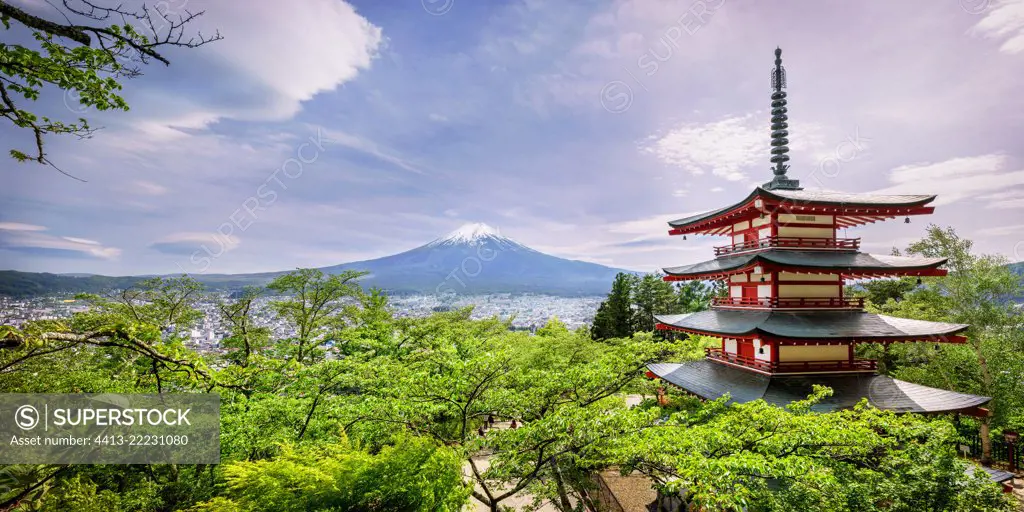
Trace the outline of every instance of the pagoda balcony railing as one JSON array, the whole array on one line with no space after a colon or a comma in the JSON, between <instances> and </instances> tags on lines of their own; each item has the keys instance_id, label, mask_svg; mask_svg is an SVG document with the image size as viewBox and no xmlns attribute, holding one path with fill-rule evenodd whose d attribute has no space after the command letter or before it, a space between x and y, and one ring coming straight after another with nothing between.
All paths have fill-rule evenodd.
<instances>
[{"instance_id":1,"label":"pagoda balcony railing","mask_svg":"<svg viewBox=\"0 0 1024 512\"><path fill-rule=\"evenodd\" d=\"M861 372L876 371L878 361L857 359L852 361L847 360L829 361L790 361L772 362L725 352L719 348L706 348L706 358L735 366L741 366L769 373L798 373L821 372Z\"/></svg>"},{"instance_id":2,"label":"pagoda balcony railing","mask_svg":"<svg viewBox=\"0 0 1024 512\"><path fill-rule=\"evenodd\" d=\"M820 238L786 237L771 236L766 238L757 239L713 248L717 256L747 251L771 248L813 249L840 250L857 250L860 246L860 238Z\"/></svg>"},{"instance_id":3,"label":"pagoda balcony railing","mask_svg":"<svg viewBox=\"0 0 1024 512\"><path fill-rule=\"evenodd\" d=\"M842 298L802 298L756 297L713 297L712 305L720 307L754 308L803 309L862 309L864 305L864 297Z\"/></svg>"}]
</instances>

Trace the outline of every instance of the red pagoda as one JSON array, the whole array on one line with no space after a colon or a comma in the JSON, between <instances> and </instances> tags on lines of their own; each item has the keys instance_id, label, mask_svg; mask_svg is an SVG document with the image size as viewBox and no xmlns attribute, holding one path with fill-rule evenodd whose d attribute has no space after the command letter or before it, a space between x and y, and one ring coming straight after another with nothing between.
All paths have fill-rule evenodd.
<instances>
[{"instance_id":1,"label":"red pagoda","mask_svg":"<svg viewBox=\"0 0 1024 512\"><path fill-rule=\"evenodd\" d=\"M716 399L729 392L732 400L740 403L760 399L781 405L807 397L815 383L833 388L834 396L817 408L827 410L850 407L865 398L877 408L906 412L960 412L979 415L990 398L917 385L877 374L876 361L855 358L855 346L862 343L964 343L961 333L967 325L904 319L865 312L863 299L844 296L844 285L850 280L878 277L946 275L945 259L873 255L859 252L860 238L837 238L838 229L884 220L932 213L935 195L879 195L803 190L798 181L787 177L788 146L786 80L778 48L772 75L771 150L774 178L733 205L669 222L671 235L717 235L729 237L726 244L715 248L715 260L664 269L666 281L719 280L727 284L728 296L715 298L710 310L686 314L656 316L658 329L710 336L722 339L719 347L708 349L704 361L650 364L651 374L704 399Z\"/></svg>"}]
</instances>

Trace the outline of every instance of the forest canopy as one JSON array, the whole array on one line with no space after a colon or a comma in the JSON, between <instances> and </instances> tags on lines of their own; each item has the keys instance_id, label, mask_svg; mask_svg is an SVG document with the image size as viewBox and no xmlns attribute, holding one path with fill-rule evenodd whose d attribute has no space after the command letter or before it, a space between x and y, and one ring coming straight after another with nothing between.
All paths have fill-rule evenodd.
<instances>
[{"instance_id":1,"label":"forest canopy","mask_svg":"<svg viewBox=\"0 0 1024 512\"><path fill-rule=\"evenodd\" d=\"M830 395L828 387L784 408L757 401L738 405L725 399L703 402L646 377L649 362L701 358L707 339L658 335L634 322L623 336L595 336L591 329L571 330L555 318L534 333L511 330L509 318L472 319L470 308L413 319L396 314L384 292L360 288L356 271L331 276L306 268L221 299L218 309L229 330L218 351L200 351L186 343L187 333L203 317L196 307L207 292L189 277L151 279L112 294L81 296L91 308L68 319L34 322L0 331L0 387L12 393L218 393L221 398L221 463L217 465L13 465L0 469L0 510L209 511L361 510L374 511L461 510L468 505L497 510L547 504L559 510L597 510L599 498L595 475L603 470L644 476L662 496L676 496L706 510L807 510L952 511L1013 510L1012 499L957 453L961 435L950 417L901 415L862 405L835 413L817 412L812 406ZM970 343L960 346L862 347L883 359L885 371L907 380L993 396L993 416L978 425L993 434L1022 424L1021 312L998 298L1018 288L1002 261L972 254L970 244L951 231L934 228L912 252L951 255L951 276L885 291L866 284L850 292L887 297L871 308L910 317L971 322ZM661 296L652 308L704 308L713 289L663 290L640 278L630 285L632 300ZM269 300L270 309L294 334L280 339L253 319L256 303Z\"/></svg>"}]
</instances>

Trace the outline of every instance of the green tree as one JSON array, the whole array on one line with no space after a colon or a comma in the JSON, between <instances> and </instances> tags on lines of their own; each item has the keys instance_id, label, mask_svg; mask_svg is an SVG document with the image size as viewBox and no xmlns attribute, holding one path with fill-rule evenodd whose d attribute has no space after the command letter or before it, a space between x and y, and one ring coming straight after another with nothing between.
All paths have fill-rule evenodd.
<instances>
[{"instance_id":1,"label":"green tree","mask_svg":"<svg viewBox=\"0 0 1024 512\"><path fill-rule=\"evenodd\" d=\"M904 277L893 279L877 279L855 285L848 286L844 294L853 297L863 297L871 304L877 306L885 305L888 301L892 300L897 302L903 299L904 296L912 291L918 286L916 282L917 278L909 277Z\"/></svg>"},{"instance_id":2,"label":"green tree","mask_svg":"<svg viewBox=\"0 0 1024 512\"><path fill-rule=\"evenodd\" d=\"M724 287L717 283L709 283L694 281L677 284L666 282L661 274L646 274L640 277L632 274L618 273L608 296L600 305L591 326L591 336L595 339L606 339L616 337L627 337L639 332L651 332L655 330L655 314L674 314L701 311L709 308L713 297L724 293Z\"/></svg>"},{"instance_id":3,"label":"green tree","mask_svg":"<svg viewBox=\"0 0 1024 512\"><path fill-rule=\"evenodd\" d=\"M0 469L0 510L181 510L230 512L277 510L459 510L471 498L492 511L508 506L513 496L529 495L562 511L597 510L592 473L614 467L647 473L666 496L688 488L687 499L711 509L735 510L746 503L748 510L1004 510L1004 497L981 476L968 480L953 450L956 441L949 421L883 413L866 407L834 414L813 413L809 402L784 409L761 403L728 406L724 400L706 403L672 393L672 407L661 409L649 400L639 407L626 407L625 394L651 396L662 383L643 378L647 362L694 358L705 339L655 340L651 332L637 332L630 337L593 340L586 330L571 331L555 318L533 335L512 331L508 320L472 320L469 308L418 318L396 317L381 292L362 293L352 279L324 285L331 278L300 269L281 281L294 289L285 313L312 323L305 358L297 360L294 338L262 350L250 339L248 357L242 358L257 290L246 291L221 306L233 331L227 354L199 353L157 325L187 325L191 315L182 313L182 286L153 285L146 301L97 300L92 309L69 320L31 322L17 329L7 328L0 354L0 389L11 392L218 392L221 396L221 465L15 466ZM1003 392L996 419L1010 418L1008 393ZM330 359L312 352L330 341L338 349ZM295 315L316 302L322 304L317 314ZM990 362L997 385L1000 381L1000 362ZM914 367L900 358L900 372ZM929 291L927 285L908 295Z\"/></svg>"},{"instance_id":4,"label":"green tree","mask_svg":"<svg viewBox=\"0 0 1024 512\"><path fill-rule=\"evenodd\" d=\"M718 281L707 282L701 281L687 281L678 284L677 289L678 298L677 301L678 306L674 313L682 313L702 311L709 309L713 298L717 296L723 296L727 293L727 288L722 282Z\"/></svg>"},{"instance_id":5,"label":"green tree","mask_svg":"<svg viewBox=\"0 0 1024 512\"><path fill-rule=\"evenodd\" d=\"M161 330L172 329L179 332L192 328L203 315L195 306L204 298L204 286L192 278L187 276L172 278L151 278L119 291L103 296L92 294L84 294L77 297L90 303L93 308L90 312L98 315L95 319L101 323L120 319L153 326ZM80 316L79 321L85 320L85 316Z\"/></svg>"},{"instance_id":6,"label":"green tree","mask_svg":"<svg viewBox=\"0 0 1024 512\"><path fill-rule=\"evenodd\" d=\"M601 303L592 322L591 334L594 339L606 339L629 336L633 333L632 326L633 317L632 302L633 283L637 280L636 275L624 273L618 273L613 281L611 290L606 300Z\"/></svg>"},{"instance_id":7,"label":"green tree","mask_svg":"<svg viewBox=\"0 0 1024 512\"><path fill-rule=\"evenodd\" d=\"M261 327L254 325L255 302L262 295L262 289L255 287L246 287L236 298L228 302L222 302L218 306L221 317L230 329L230 334L222 340L222 345L230 351L227 356L229 360L244 367L248 366L252 355L261 351L269 345L270 339L270 329L266 326Z\"/></svg>"},{"instance_id":8,"label":"green tree","mask_svg":"<svg viewBox=\"0 0 1024 512\"><path fill-rule=\"evenodd\" d=\"M631 296L633 313L632 324L630 333L654 331L655 327L654 315L675 313L680 309L678 297L672 283L664 281L660 274L647 274L634 281Z\"/></svg>"},{"instance_id":9,"label":"green tree","mask_svg":"<svg viewBox=\"0 0 1024 512\"><path fill-rule=\"evenodd\" d=\"M1019 376L1024 374L1024 312L1008 299L1022 294L1021 280L1006 265L1005 259L1000 256L973 254L973 242L959 237L952 228L943 229L933 225L928 227L927 236L909 247L906 252L913 255L947 258L948 275L940 278L924 278L921 286L903 294L901 301L891 300L876 306L877 311L896 316L936 321L970 324L965 345L951 345L895 347L887 359L887 371L899 378L927 385L994 397L986 406L992 415L980 419L984 461L991 458L991 427L1007 426L1024 408L1024 383Z\"/></svg>"},{"instance_id":10,"label":"green tree","mask_svg":"<svg viewBox=\"0 0 1024 512\"><path fill-rule=\"evenodd\" d=\"M230 500L222 499L198 506L194 510L241 510L255 512L270 512L356 510L371 512L460 511L470 492L462 477L460 459L454 451L422 438L402 437L398 442L374 455L354 449L344 443L297 449L286 446L282 454L272 460L229 463L224 470Z\"/></svg>"},{"instance_id":11,"label":"green tree","mask_svg":"<svg viewBox=\"0 0 1024 512\"><path fill-rule=\"evenodd\" d=\"M702 405L686 398L681 409L661 416L659 422L618 437L583 456L618 464L624 473L635 470L651 477L663 497L678 496L695 510L756 511L788 511L795 510L838 511L842 510L907 512L926 510L957 511L1013 511L1013 501L979 471L972 477L964 473L967 465L955 452L957 433L947 421L880 411L863 403L852 409L829 413L813 413L812 406L832 393L830 389L819 387L809 399L783 408L760 401L728 406L725 398Z\"/></svg>"},{"instance_id":12,"label":"green tree","mask_svg":"<svg viewBox=\"0 0 1024 512\"><path fill-rule=\"evenodd\" d=\"M31 32L35 45L0 44L0 115L17 127L29 130L33 137L33 149L10 149L10 155L18 161L32 160L53 165L46 157L44 138L52 134L73 134L83 139L94 132L84 117L68 122L39 115L22 107L21 102L38 100L45 86L52 86L65 93L65 98L74 96L82 108L128 110L128 105L119 94L122 80L140 76L142 67L154 61L170 64L162 52L169 47L197 47L220 38L219 33L207 38L201 34L191 37L185 35L185 26L203 13L177 13L161 2L132 11L121 4L106 5L92 0L65 0L60 7L53 6L61 17L49 19L34 15L4 0L0 0L0 24L3 30L13 34L13 28L22 27ZM110 22L119 19L121 24Z\"/></svg>"},{"instance_id":13,"label":"green tree","mask_svg":"<svg viewBox=\"0 0 1024 512\"><path fill-rule=\"evenodd\" d=\"M669 354L674 345L654 341L648 333L631 339L591 340L587 332L571 332L555 319L539 330L537 335L510 331L507 324L498 320L470 321L468 310L435 314L430 318L397 324L393 340L407 347L367 361L369 368L357 399L350 402L353 423L348 433L369 447L401 431L428 437L459 450L475 485L473 498L495 512L512 497L525 492L563 504L591 499L576 459L583 449L636 426L648 413L626 408L621 393L651 384L643 378L644 364ZM514 419L518 429L507 428ZM493 428L488 420L495 419L498 426Z\"/></svg>"},{"instance_id":14,"label":"green tree","mask_svg":"<svg viewBox=\"0 0 1024 512\"><path fill-rule=\"evenodd\" d=\"M325 341L324 337L330 330L338 315L346 308L345 299L353 300L359 296L361 292L356 280L367 273L348 270L338 274L326 275L317 269L299 269L299 270L280 276L267 285L268 290L289 297L281 300L276 300L271 303L273 310L282 318L290 323L296 331L295 336L287 346L288 351L298 363L309 363L322 356L321 344Z\"/></svg>"}]
</instances>

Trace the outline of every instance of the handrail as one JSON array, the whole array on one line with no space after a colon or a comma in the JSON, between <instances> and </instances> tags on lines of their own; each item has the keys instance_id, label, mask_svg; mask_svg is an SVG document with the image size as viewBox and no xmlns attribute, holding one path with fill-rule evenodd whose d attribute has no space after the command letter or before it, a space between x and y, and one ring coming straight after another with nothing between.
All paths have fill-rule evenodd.
<instances>
[{"instance_id":1,"label":"handrail","mask_svg":"<svg viewBox=\"0 0 1024 512\"><path fill-rule=\"evenodd\" d=\"M715 256L750 250L773 248L822 249L857 250L860 246L860 238L823 238L789 237L770 236L770 237L736 243L729 245L714 247Z\"/></svg>"},{"instance_id":2,"label":"handrail","mask_svg":"<svg viewBox=\"0 0 1024 512\"><path fill-rule=\"evenodd\" d=\"M774 373L829 371L871 371L877 369L877 361L859 359L851 361L847 360L825 361L788 361L772 362L725 352L719 348L705 348L707 358L729 363L736 364Z\"/></svg>"},{"instance_id":3,"label":"handrail","mask_svg":"<svg viewBox=\"0 0 1024 512\"><path fill-rule=\"evenodd\" d=\"M794 298L766 297L713 297L712 304L716 306L735 307L787 308L826 308L859 309L864 307L864 297L840 297L808 298L804 297Z\"/></svg>"}]
</instances>

